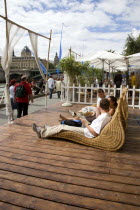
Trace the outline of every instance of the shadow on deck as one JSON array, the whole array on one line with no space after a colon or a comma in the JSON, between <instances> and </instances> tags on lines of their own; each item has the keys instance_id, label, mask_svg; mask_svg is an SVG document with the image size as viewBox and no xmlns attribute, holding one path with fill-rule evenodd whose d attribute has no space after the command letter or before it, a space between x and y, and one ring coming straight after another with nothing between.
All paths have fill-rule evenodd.
<instances>
[{"instance_id":1,"label":"shadow on deck","mask_svg":"<svg viewBox=\"0 0 140 210\"><path fill-rule=\"evenodd\" d=\"M32 123L35 122L40 126L47 122L50 125L58 124L58 117L60 112L69 116L68 110L69 108L62 107L60 103L50 107L46 110L44 109L19 119L17 119L13 125L6 124L0 127L0 200L0 209L15 209L13 210L26 208L31 209L77 209L130 209L140 209L140 137L139 133L140 127L140 111L138 110L129 109L129 120L125 144L121 150L117 152L113 152L105 151L81 145L68 141L58 139L39 140L31 128ZM82 107L80 105L74 105L71 109L76 110Z\"/></svg>"}]
</instances>

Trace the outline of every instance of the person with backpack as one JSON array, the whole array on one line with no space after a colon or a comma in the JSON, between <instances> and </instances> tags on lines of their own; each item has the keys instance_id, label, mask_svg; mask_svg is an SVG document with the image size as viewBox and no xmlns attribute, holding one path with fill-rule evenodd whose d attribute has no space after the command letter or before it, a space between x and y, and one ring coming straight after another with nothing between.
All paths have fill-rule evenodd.
<instances>
[{"instance_id":1,"label":"person with backpack","mask_svg":"<svg viewBox=\"0 0 140 210\"><path fill-rule=\"evenodd\" d=\"M15 94L15 100L17 103L17 118L20 118L22 116L28 115L28 109L29 101L31 100L32 104L33 102L33 97L31 88L28 82L27 83L27 78L26 76L22 76L21 78L21 82L15 86L15 90L14 88Z\"/></svg>"}]
</instances>

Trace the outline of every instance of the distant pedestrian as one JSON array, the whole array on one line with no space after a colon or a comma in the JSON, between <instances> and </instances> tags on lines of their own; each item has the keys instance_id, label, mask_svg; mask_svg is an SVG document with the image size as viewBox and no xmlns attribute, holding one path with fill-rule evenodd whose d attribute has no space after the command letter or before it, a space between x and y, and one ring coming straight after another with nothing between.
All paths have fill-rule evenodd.
<instances>
[{"instance_id":1,"label":"distant pedestrian","mask_svg":"<svg viewBox=\"0 0 140 210\"><path fill-rule=\"evenodd\" d=\"M61 79L61 86L65 86L64 77L61 77L60 81ZM65 97L65 88L63 88L63 89L64 99ZM62 93L61 92L61 94L62 94Z\"/></svg>"},{"instance_id":2,"label":"distant pedestrian","mask_svg":"<svg viewBox=\"0 0 140 210\"><path fill-rule=\"evenodd\" d=\"M45 90L45 84L44 79L41 79L39 82L38 87L40 88L40 92L46 91Z\"/></svg>"},{"instance_id":3,"label":"distant pedestrian","mask_svg":"<svg viewBox=\"0 0 140 210\"><path fill-rule=\"evenodd\" d=\"M61 92L61 85L62 83L59 77L56 82L56 90L58 97L59 98L60 98Z\"/></svg>"},{"instance_id":4,"label":"distant pedestrian","mask_svg":"<svg viewBox=\"0 0 140 210\"><path fill-rule=\"evenodd\" d=\"M55 82L52 76L50 76L50 78L48 80L48 87L50 91L50 95L49 98L52 99L53 90L55 87Z\"/></svg>"},{"instance_id":5,"label":"distant pedestrian","mask_svg":"<svg viewBox=\"0 0 140 210\"><path fill-rule=\"evenodd\" d=\"M38 84L38 89L35 93L36 95L40 92L41 94L44 90L45 92L44 79L41 79Z\"/></svg>"},{"instance_id":6,"label":"distant pedestrian","mask_svg":"<svg viewBox=\"0 0 140 210\"><path fill-rule=\"evenodd\" d=\"M99 83L98 78L96 78L95 83L95 87L98 87Z\"/></svg>"},{"instance_id":7,"label":"distant pedestrian","mask_svg":"<svg viewBox=\"0 0 140 210\"><path fill-rule=\"evenodd\" d=\"M103 86L103 82L104 81L100 80L99 85L99 87L102 87Z\"/></svg>"},{"instance_id":8,"label":"distant pedestrian","mask_svg":"<svg viewBox=\"0 0 140 210\"><path fill-rule=\"evenodd\" d=\"M132 89L133 86L137 87L137 83L135 74L133 73L135 72L132 72L130 78L129 84Z\"/></svg>"},{"instance_id":9,"label":"distant pedestrian","mask_svg":"<svg viewBox=\"0 0 140 210\"><path fill-rule=\"evenodd\" d=\"M120 87L122 83L122 76L121 71L117 71L119 72L115 75L114 82L116 86L116 88L120 88ZM116 92L116 96L119 97L119 95L120 91L118 89Z\"/></svg>"},{"instance_id":10,"label":"distant pedestrian","mask_svg":"<svg viewBox=\"0 0 140 210\"><path fill-rule=\"evenodd\" d=\"M115 83L117 88L120 88L122 81L122 75L120 71L115 75L114 82Z\"/></svg>"},{"instance_id":11,"label":"distant pedestrian","mask_svg":"<svg viewBox=\"0 0 140 210\"><path fill-rule=\"evenodd\" d=\"M30 99L33 104L33 97L31 88L28 82L27 83L27 78L26 76L22 76L21 78L21 82L20 83L16 85L14 90L15 92L15 96L17 104L17 118L20 118L22 116L28 115L28 106Z\"/></svg>"},{"instance_id":12,"label":"distant pedestrian","mask_svg":"<svg viewBox=\"0 0 140 210\"><path fill-rule=\"evenodd\" d=\"M40 89L41 88L37 87L37 85L34 79L32 79L31 84L32 89L36 92L33 94L37 95L39 93Z\"/></svg>"},{"instance_id":13,"label":"distant pedestrian","mask_svg":"<svg viewBox=\"0 0 140 210\"><path fill-rule=\"evenodd\" d=\"M14 101L15 97L15 95L14 88L15 90L16 80L14 79L12 80L11 80L9 85L10 87L9 88L10 98L12 110L11 120L13 121L14 119L14 110L17 109L17 104L15 100Z\"/></svg>"}]
</instances>

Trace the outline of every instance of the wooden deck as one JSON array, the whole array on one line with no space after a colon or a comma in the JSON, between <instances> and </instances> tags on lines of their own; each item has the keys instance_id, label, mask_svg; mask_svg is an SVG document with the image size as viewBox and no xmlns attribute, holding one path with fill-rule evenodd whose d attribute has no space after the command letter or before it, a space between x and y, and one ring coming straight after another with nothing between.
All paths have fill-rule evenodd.
<instances>
[{"instance_id":1,"label":"wooden deck","mask_svg":"<svg viewBox=\"0 0 140 210\"><path fill-rule=\"evenodd\" d=\"M48 210L52 209L56 210L71 209L109 209L130 210L140 209L140 123L140 111L129 109L129 121L126 138L126 142L123 148L118 152L110 152L92 148L67 141L54 139L44 140L39 140L31 128L32 123L35 122L40 126L46 123L53 125L58 124L58 117L60 112L69 116L68 109L63 107L59 104L49 107L46 111L45 109L16 120L13 125L6 124L0 127L0 209L8 210L27 209L41 209ZM72 109L79 109L81 105L75 105Z\"/></svg>"}]
</instances>

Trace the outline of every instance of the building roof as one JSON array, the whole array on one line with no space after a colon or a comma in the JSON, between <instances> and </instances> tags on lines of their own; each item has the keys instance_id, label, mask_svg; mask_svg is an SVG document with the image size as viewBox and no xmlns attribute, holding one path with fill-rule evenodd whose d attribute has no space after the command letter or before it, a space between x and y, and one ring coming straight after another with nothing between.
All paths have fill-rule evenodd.
<instances>
[{"instance_id":1,"label":"building roof","mask_svg":"<svg viewBox=\"0 0 140 210\"><path fill-rule=\"evenodd\" d=\"M22 52L31 53L30 49L26 46L25 46L22 51Z\"/></svg>"}]
</instances>

